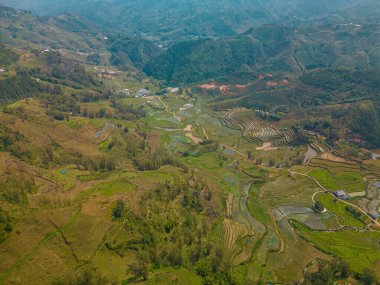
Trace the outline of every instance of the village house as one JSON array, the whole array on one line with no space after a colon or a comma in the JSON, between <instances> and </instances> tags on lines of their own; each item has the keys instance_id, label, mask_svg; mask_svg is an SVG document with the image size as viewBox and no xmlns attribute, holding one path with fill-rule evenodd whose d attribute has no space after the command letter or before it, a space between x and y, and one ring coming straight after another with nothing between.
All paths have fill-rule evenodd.
<instances>
[{"instance_id":1,"label":"village house","mask_svg":"<svg viewBox=\"0 0 380 285\"><path fill-rule=\"evenodd\" d=\"M336 190L338 191L335 191L334 190L333 195L339 199L343 200L347 200L351 198L345 191L341 190Z\"/></svg>"},{"instance_id":2,"label":"village house","mask_svg":"<svg viewBox=\"0 0 380 285\"><path fill-rule=\"evenodd\" d=\"M119 91L118 92L119 95L130 96L130 90L126 88L124 89L123 89Z\"/></svg>"},{"instance_id":3,"label":"village house","mask_svg":"<svg viewBox=\"0 0 380 285\"><path fill-rule=\"evenodd\" d=\"M380 218L380 214L377 212L368 212L368 214L371 218L375 219L375 220Z\"/></svg>"},{"instance_id":4,"label":"village house","mask_svg":"<svg viewBox=\"0 0 380 285\"><path fill-rule=\"evenodd\" d=\"M138 90L135 96L137 98L139 98L147 96L149 93L149 91L143 88L142 88Z\"/></svg>"},{"instance_id":5,"label":"village house","mask_svg":"<svg viewBox=\"0 0 380 285\"><path fill-rule=\"evenodd\" d=\"M179 88L168 88L169 93L178 93L179 92Z\"/></svg>"}]
</instances>

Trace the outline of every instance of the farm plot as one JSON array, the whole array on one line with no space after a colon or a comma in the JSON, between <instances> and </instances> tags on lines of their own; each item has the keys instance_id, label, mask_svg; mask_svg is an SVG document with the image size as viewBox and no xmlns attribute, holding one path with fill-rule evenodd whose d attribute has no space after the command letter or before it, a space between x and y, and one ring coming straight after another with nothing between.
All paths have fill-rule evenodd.
<instances>
[{"instance_id":1,"label":"farm plot","mask_svg":"<svg viewBox=\"0 0 380 285\"><path fill-rule=\"evenodd\" d=\"M311 207L312 205L311 196L317 191L319 191L314 182L310 179L304 178L306 177L298 176L293 178L286 174L283 174L274 180L270 182L263 186L263 190L266 194L271 205L275 207L278 206L288 205L304 207Z\"/></svg>"},{"instance_id":2,"label":"farm plot","mask_svg":"<svg viewBox=\"0 0 380 285\"><path fill-rule=\"evenodd\" d=\"M347 205L343 203L343 202L339 200L335 200L332 196L328 194L323 193L316 196L316 200L322 203L326 209L334 215L336 215L337 222L342 226L349 226L357 228L365 228L365 220L368 218L361 214L357 217L354 217L347 209Z\"/></svg>"},{"instance_id":3,"label":"farm plot","mask_svg":"<svg viewBox=\"0 0 380 285\"><path fill-rule=\"evenodd\" d=\"M223 222L217 225L212 232L210 236L210 239L223 248L227 252L229 260L233 263L237 264L242 263L246 261L251 257L253 249L255 245L254 232L248 229L247 225L238 222L231 219L225 218Z\"/></svg>"},{"instance_id":4,"label":"farm plot","mask_svg":"<svg viewBox=\"0 0 380 285\"><path fill-rule=\"evenodd\" d=\"M318 230L325 230L338 227L334 216L328 212L324 213L315 213L311 208L305 207L284 206L280 206L272 210L273 215L278 223L282 220L286 221L290 219L300 221L308 226L313 229Z\"/></svg>"},{"instance_id":5,"label":"farm plot","mask_svg":"<svg viewBox=\"0 0 380 285\"><path fill-rule=\"evenodd\" d=\"M343 190L349 193L362 192L366 190L367 186L367 182L364 181L360 173L350 172L340 172L335 175L331 174L328 170L324 169L317 169L309 172L309 175L317 179L321 184L323 186L327 189L332 190Z\"/></svg>"},{"instance_id":6,"label":"farm plot","mask_svg":"<svg viewBox=\"0 0 380 285\"><path fill-rule=\"evenodd\" d=\"M247 261L251 258L255 245L263 236L267 231L265 226L257 220L251 216L250 212L248 211L247 202L249 195L249 190L251 187L252 183L250 183L243 189L241 197L234 197L232 193L229 193L227 205L227 215L229 218L224 219L222 223L218 224L211 233L211 239L226 250L232 263L236 264L241 264Z\"/></svg>"},{"instance_id":7,"label":"farm plot","mask_svg":"<svg viewBox=\"0 0 380 285\"><path fill-rule=\"evenodd\" d=\"M363 164L365 166L367 173L374 176L375 177L380 178L380 160L366 160L368 161L364 161Z\"/></svg>"},{"instance_id":8,"label":"farm plot","mask_svg":"<svg viewBox=\"0 0 380 285\"><path fill-rule=\"evenodd\" d=\"M279 220L285 219L289 216L295 214L302 214L306 215L314 212L311 208L305 207L284 206L281 206L272 210L272 213L276 220L277 221L281 221Z\"/></svg>"},{"instance_id":9,"label":"farm plot","mask_svg":"<svg viewBox=\"0 0 380 285\"><path fill-rule=\"evenodd\" d=\"M315 158L310 161L308 165L314 167L325 169L331 173L333 174L337 174L341 172L350 172L361 173L361 171L360 167L357 163L348 161L346 162L342 162L327 160L319 158Z\"/></svg>"},{"instance_id":10,"label":"farm plot","mask_svg":"<svg viewBox=\"0 0 380 285\"><path fill-rule=\"evenodd\" d=\"M249 141L255 143L262 144L265 142L270 142L274 145L280 146L289 144L293 139L294 133L289 129L279 129L273 124L259 117L254 111L246 109L239 108L228 111L222 113L221 119L224 124L229 127L234 129L238 129L242 131L245 138Z\"/></svg>"},{"instance_id":11,"label":"farm plot","mask_svg":"<svg viewBox=\"0 0 380 285\"><path fill-rule=\"evenodd\" d=\"M371 183L368 187L366 193L366 198L364 198L359 201L359 205L367 212L372 213L380 212L380 188L375 185L376 184Z\"/></svg>"},{"instance_id":12,"label":"farm plot","mask_svg":"<svg viewBox=\"0 0 380 285\"><path fill-rule=\"evenodd\" d=\"M252 217L248 209L248 204L249 192L251 185L252 184L249 184L244 188L242 196L240 199L240 203L239 206L241 213L241 214L244 218L250 225L251 227L252 225L255 232L256 232L258 236L262 236L266 231L266 229L264 225L257 220Z\"/></svg>"},{"instance_id":13,"label":"farm plot","mask_svg":"<svg viewBox=\"0 0 380 285\"><path fill-rule=\"evenodd\" d=\"M303 237L315 245L319 249L327 253L344 258L350 265L352 269L360 272L369 267L380 260L380 246L379 242L380 238L380 232L375 231L361 232L350 230L331 232L315 231L298 222L292 222L293 225Z\"/></svg>"}]
</instances>

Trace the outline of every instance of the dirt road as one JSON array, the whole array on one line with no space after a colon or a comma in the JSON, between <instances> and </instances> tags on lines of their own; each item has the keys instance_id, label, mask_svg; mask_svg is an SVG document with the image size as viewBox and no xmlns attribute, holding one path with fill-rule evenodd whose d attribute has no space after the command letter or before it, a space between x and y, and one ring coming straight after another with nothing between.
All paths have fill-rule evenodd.
<instances>
[{"instance_id":1,"label":"dirt road","mask_svg":"<svg viewBox=\"0 0 380 285\"><path fill-rule=\"evenodd\" d=\"M362 209L358 206L350 203L344 200L340 200L341 202L354 208L358 210L371 220L372 223L379 227L380 227L380 223L376 220L374 219L370 216ZM289 171L293 176L294 174L302 176L307 177L315 181L321 189L322 189L330 195L335 198L335 196L327 189L323 186L322 186L318 180L311 176L303 173L296 172L292 170L289 170ZM312 198L314 203L314 198L316 194L321 193L319 192L318 192L314 194Z\"/></svg>"}]
</instances>

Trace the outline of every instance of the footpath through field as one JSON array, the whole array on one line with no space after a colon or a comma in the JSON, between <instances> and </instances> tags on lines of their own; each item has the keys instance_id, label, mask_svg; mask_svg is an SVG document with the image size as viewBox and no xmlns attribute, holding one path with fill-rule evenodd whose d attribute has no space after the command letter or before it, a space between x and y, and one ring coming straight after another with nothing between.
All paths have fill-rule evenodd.
<instances>
[{"instance_id":1,"label":"footpath through field","mask_svg":"<svg viewBox=\"0 0 380 285\"><path fill-rule=\"evenodd\" d=\"M172 114L177 121L178 119L178 122L181 122L181 120L175 113L170 111L168 105L160 98L162 97L158 97L159 101L164 105L166 112Z\"/></svg>"},{"instance_id":2,"label":"footpath through field","mask_svg":"<svg viewBox=\"0 0 380 285\"><path fill-rule=\"evenodd\" d=\"M226 146L228 145L220 144L221 146L232 150L237 153L247 158L248 158L248 155L245 154L237 150L232 147Z\"/></svg>"}]
</instances>

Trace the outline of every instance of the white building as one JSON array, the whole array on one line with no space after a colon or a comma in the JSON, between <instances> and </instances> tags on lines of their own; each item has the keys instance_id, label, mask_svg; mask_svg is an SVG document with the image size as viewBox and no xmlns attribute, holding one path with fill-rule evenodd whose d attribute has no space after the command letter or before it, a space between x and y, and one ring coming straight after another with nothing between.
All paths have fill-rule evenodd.
<instances>
[{"instance_id":1,"label":"white building","mask_svg":"<svg viewBox=\"0 0 380 285\"><path fill-rule=\"evenodd\" d=\"M148 95L149 93L149 91L143 88L142 88L138 90L135 96L137 98L144 97Z\"/></svg>"}]
</instances>

